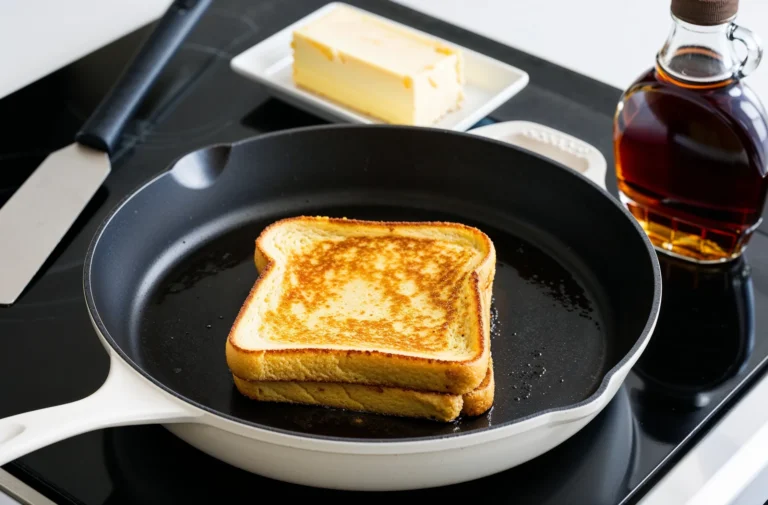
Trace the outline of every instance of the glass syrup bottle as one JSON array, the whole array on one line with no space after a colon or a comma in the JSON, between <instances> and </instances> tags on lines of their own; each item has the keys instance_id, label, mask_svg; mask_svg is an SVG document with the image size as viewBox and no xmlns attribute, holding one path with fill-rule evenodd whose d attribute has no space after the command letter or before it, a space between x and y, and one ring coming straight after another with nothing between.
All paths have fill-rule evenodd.
<instances>
[{"instance_id":1,"label":"glass syrup bottle","mask_svg":"<svg viewBox=\"0 0 768 505\"><path fill-rule=\"evenodd\" d=\"M671 0L672 26L668 38L657 55L655 67L647 71L626 90L617 108L614 124L614 150L620 198L643 227L657 250L697 263L718 263L739 257L746 247L752 233L760 224L768 186L768 116L758 97L741 79L758 67L762 54L760 42L750 31L734 23L739 0ZM738 44L743 46L746 57L739 57Z\"/></svg>"}]
</instances>

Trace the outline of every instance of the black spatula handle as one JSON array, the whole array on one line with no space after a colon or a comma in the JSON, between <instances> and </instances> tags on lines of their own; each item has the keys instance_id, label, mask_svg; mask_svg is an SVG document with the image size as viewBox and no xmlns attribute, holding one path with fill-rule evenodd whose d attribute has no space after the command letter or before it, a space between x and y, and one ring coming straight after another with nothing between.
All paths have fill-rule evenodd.
<instances>
[{"instance_id":1,"label":"black spatula handle","mask_svg":"<svg viewBox=\"0 0 768 505\"><path fill-rule=\"evenodd\" d=\"M76 135L76 141L90 147L111 153L116 146L121 132L164 67L207 8L212 0L175 0L159 21L150 36L87 121Z\"/></svg>"}]
</instances>

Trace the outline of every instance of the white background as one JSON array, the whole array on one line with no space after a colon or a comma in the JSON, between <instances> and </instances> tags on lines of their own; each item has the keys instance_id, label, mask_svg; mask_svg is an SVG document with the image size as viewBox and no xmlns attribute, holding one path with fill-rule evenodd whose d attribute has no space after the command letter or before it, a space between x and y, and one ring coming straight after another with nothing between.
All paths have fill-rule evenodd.
<instances>
[{"instance_id":1,"label":"white background","mask_svg":"<svg viewBox=\"0 0 768 505\"><path fill-rule=\"evenodd\" d=\"M646 68L653 65L655 53L664 41L669 27L669 0L396 0L401 3L469 29L623 89ZM170 0L0 0L0 81L0 98L25 85L150 21L162 14ZM768 0L741 0L738 22L768 40ZM747 81L756 90L763 101L768 103L768 58Z\"/></svg>"},{"instance_id":2,"label":"white background","mask_svg":"<svg viewBox=\"0 0 768 505\"><path fill-rule=\"evenodd\" d=\"M396 0L400 3L466 28L620 88L624 89L646 69L654 64L656 53L666 39L671 22L669 11L670 0ZM739 14L735 22L751 30L768 43L768 0L740 0ZM756 91L768 108L768 55L760 66L746 81Z\"/></svg>"}]
</instances>

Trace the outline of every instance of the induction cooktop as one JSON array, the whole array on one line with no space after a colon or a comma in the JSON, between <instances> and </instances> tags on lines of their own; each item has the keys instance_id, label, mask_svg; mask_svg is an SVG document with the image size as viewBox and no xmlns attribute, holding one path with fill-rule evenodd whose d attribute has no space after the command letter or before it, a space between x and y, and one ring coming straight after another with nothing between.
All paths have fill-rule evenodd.
<instances>
[{"instance_id":1,"label":"induction cooktop","mask_svg":"<svg viewBox=\"0 0 768 505\"><path fill-rule=\"evenodd\" d=\"M556 449L524 465L484 479L444 488L389 494L366 494L315 489L275 481L238 470L195 450L159 426L124 427L91 432L41 449L5 466L5 470L57 503L98 504L238 501L252 498L254 490L287 498L330 498L342 504L399 499L444 500L480 492L488 503L572 503L609 504L635 502L670 468L756 378L762 375L768 352L768 236L760 229L742 260L722 267L696 268L662 256L664 291L661 315L651 343L613 401L591 424ZM320 119L269 96L265 90L230 71L229 60L238 53L326 3L321 0L265 1L217 0L161 76L135 120L128 127L113 160L114 171L17 304L0 310L0 417L80 399L95 391L107 376L108 360L88 320L82 294L82 266L86 248L98 224L123 196L183 153L211 143L233 141L266 132L323 123ZM128 35L0 101L0 116L10 127L0 143L0 206L50 151L68 144L152 26ZM482 121L528 120L551 126L595 145L612 163L611 118L621 91L568 70L384 0L361 0L349 2L505 61L530 73L529 86ZM615 195L616 183L609 169L608 187Z\"/></svg>"}]
</instances>

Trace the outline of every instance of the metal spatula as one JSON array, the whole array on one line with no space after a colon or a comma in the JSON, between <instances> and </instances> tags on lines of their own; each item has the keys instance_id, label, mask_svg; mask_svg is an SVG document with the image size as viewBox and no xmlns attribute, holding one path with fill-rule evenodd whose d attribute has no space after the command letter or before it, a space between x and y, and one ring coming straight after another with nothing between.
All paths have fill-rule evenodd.
<instances>
[{"instance_id":1,"label":"metal spatula","mask_svg":"<svg viewBox=\"0 0 768 505\"><path fill-rule=\"evenodd\" d=\"M165 65L207 8L212 0L175 0L160 20L149 38L76 136L76 142L50 154L0 210L0 304L8 305L14 303L110 173L111 167L109 155L117 145L122 130Z\"/></svg>"}]
</instances>

